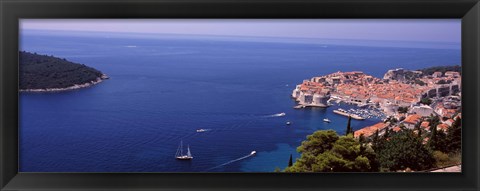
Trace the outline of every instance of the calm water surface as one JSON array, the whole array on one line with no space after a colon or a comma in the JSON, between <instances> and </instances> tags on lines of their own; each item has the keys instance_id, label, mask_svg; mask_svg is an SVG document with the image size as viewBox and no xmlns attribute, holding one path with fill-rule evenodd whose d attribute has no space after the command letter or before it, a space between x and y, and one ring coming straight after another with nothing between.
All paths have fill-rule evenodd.
<instances>
[{"instance_id":1,"label":"calm water surface","mask_svg":"<svg viewBox=\"0 0 480 191\"><path fill-rule=\"evenodd\" d=\"M332 129L343 134L347 122L346 118L332 113L337 106L324 109L319 108L296 110L292 108L295 104L290 95L293 88L304 79L339 71L359 70L380 78L387 70L398 67L413 69L439 65L460 64L460 49L397 48L298 43L240 41L200 37L170 38L159 36L154 38L112 37L101 33L85 35L65 35L26 33L21 36L21 50L61 57L96 68L107 74L110 79L90 88L58 93L20 93L20 171L25 172L198 172L202 171L221 172L271 172L277 167L286 168L290 154L299 157L295 150L306 136L317 130ZM194 159L190 161L177 161L174 156L180 140L190 146ZM376 123L380 119L368 119L364 121L352 121L354 130ZM254 149L258 155L236 160L247 155ZM285 111L286 117L272 116ZM195 132L201 128L210 130L202 133ZM333 123L321 122L328 117ZM284 125L289 120L293 125Z\"/></svg>"}]
</instances>

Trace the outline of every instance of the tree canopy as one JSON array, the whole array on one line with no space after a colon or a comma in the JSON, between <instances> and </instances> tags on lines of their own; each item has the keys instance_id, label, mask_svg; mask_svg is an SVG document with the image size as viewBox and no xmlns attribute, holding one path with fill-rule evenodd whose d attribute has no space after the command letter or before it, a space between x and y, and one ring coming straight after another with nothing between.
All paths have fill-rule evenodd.
<instances>
[{"instance_id":1,"label":"tree canopy","mask_svg":"<svg viewBox=\"0 0 480 191\"><path fill-rule=\"evenodd\" d=\"M307 140L303 142L297 149L302 155L292 166L285 169L286 172L350 172L354 171L358 172L369 171L376 171L375 167L370 160L375 159L375 154L369 146L366 147L362 145L350 134L346 136L338 136L334 130L322 131L317 131L311 135L307 136Z\"/></svg>"},{"instance_id":2,"label":"tree canopy","mask_svg":"<svg viewBox=\"0 0 480 191\"><path fill-rule=\"evenodd\" d=\"M363 135L354 138L352 133L348 133L351 128L347 122L347 132L345 136L340 136L333 130L323 130L317 131L307 137L297 149L301 156L292 166L291 162L284 172L367 172L390 171L422 171L431 169L435 167L443 167L446 165L461 164L461 118L457 116L451 126L445 132L436 128L440 121L439 116L432 115L426 119L430 125L430 130L421 128L421 122L418 122L413 129L406 128L403 124L399 124L400 130L394 131L388 126L381 130L381 132L377 129L373 135L366 137Z\"/></svg>"},{"instance_id":3,"label":"tree canopy","mask_svg":"<svg viewBox=\"0 0 480 191\"><path fill-rule=\"evenodd\" d=\"M421 103L426 105L430 105L432 102L432 100L431 99L427 97L428 98L422 98L420 102Z\"/></svg>"},{"instance_id":4,"label":"tree canopy","mask_svg":"<svg viewBox=\"0 0 480 191\"><path fill-rule=\"evenodd\" d=\"M461 118L457 117L450 127L447 130L446 138L447 146L447 151L456 153L461 151L461 143L462 125Z\"/></svg>"},{"instance_id":5,"label":"tree canopy","mask_svg":"<svg viewBox=\"0 0 480 191\"><path fill-rule=\"evenodd\" d=\"M386 169L390 171L404 170L408 168L415 170L421 170L428 169L434 166L435 160L432 155L432 151L422 143L423 140L419 137L415 135L413 131L408 129L404 129L396 133L392 133L388 139L383 139L379 145L377 151L377 158L382 168Z\"/></svg>"},{"instance_id":6,"label":"tree canopy","mask_svg":"<svg viewBox=\"0 0 480 191\"><path fill-rule=\"evenodd\" d=\"M102 77L102 72L82 64L74 63L61 58L22 51L19 51L19 58L19 85L21 90L30 89L64 88L72 86L76 84L83 84L94 81L98 78Z\"/></svg>"}]
</instances>

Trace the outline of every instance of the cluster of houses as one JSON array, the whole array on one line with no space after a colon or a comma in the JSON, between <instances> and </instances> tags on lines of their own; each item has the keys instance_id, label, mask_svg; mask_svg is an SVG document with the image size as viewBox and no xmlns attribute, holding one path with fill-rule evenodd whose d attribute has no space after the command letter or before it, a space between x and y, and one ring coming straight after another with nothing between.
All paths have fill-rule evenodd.
<instances>
[{"instance_id":1,"label":"cluster of houses","mask_svg":"<svg viewBox=\"0 0 480 191\"><path fill-rule=\"evenodd\" d=\"M387 116L395 117L399 122L398 124L380 123L355 131L355 136L362 134L367 137L370 136L378 130L382 132L386 127L391 126L394 131L400 130L399 124L403 124L406 128L413 128L417 123L421 123L421 127L428 129L430 128L426 118L432 115L438 115L442 122L435 128L446 130L458 116L461 118L461 77L460 73L452 71L443 72L435 72L430 75L424 74L420 71L410 71L399 68L399 69L390 70L384 75L383 79L373 77L360 71L346 72L338 72L318 77L314 77L309 80L304 80L303 83L296 86L292 93L292 97L297 101L299 105L306 106L328 107L328 99L337 99L344 102L356 104L363 106L368 105L381 108ZM428 99L432 102L429 105L420 103L422 99ZM399 107L406 108L407 112L399 112Z\"/></svg>"},{"instance_id":2,"label":"cluster of houses","mask_svg":"<svg viewBox=\"0 0 480 191\"><path fill-rule=\"evenodd\" d=\"M395 124L391 124L390 122L381 122L371 126L365 127L359 130L355 131L354 136L357 137L361 135L368 137L373 135L378 130L380 135L382 135L388 127L394 131L400 131L400 125L408 129L414 129L416 125L420 124L420 128L430 131L432 127L427 120L430 116L434 115L439 117L440 123L434 127L438 130L446 131L454 122L457 118L461 118L461 75L457 72L448 71L444 73L440 72L435 72L431 75L426 75L421 78L416 79L424 82L424 86L416 85L413 87L423 91L418 99L429 98L432 102L430 105L422 104L418 101L409 105L403 105L403 107L407 107L408 109L406 113L400 113L397 108L402 105L395 106L389 110L392 117L395 117L399 122Z\"/></svg>"},{"instance_id":3,"label":"cluster of houses","mask_svg":"<svg viewBox=\"0 0 480 191\"><path fill-rule=\"evenodd\" d=\"M432 131L431 126L428 121L428 117L417 114L409 114L405 119L397 123L393 124L390 121L386 122L380 122L375 124L371 126L365 127L354 132L354 137L361 137L359 136L369 137L373 136L378 130L378 135L381 136L384 134L386 129L392 130L396 132L400 131L402 127L408 129L415 130L416 126L420 123L420 128L426 131ZM441 117L440 123L434 127L438 130L441 130L447 133L447 129L452 126L452 125L457 118L462 118L461 112L457 112L453 117L449 118Z\"/></svg>"}]
</instances>

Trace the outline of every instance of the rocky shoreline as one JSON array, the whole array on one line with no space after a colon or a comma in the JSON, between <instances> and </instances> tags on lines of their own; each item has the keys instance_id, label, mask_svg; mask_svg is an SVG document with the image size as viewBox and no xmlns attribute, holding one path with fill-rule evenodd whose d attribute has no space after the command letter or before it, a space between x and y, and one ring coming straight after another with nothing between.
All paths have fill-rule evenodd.
<instances>
[{"instance_id":1,"label":"rocky shoreline","mask_svg":"<svg viewBox=\"0 0 480 191\"><path fill-rule=\"evenodd\" d=\"M82 84L75 84L72 86L71 86L64 88L53 88L35 89L21 89L18 91L23 92L56 92L74 90L84 88L86 88L97 84L102 82L106 79L110 79L109 78L106 74L102 74L102 76L97 78L95 79L97 80L92 81Z\"/></svg>"}]
</instances>

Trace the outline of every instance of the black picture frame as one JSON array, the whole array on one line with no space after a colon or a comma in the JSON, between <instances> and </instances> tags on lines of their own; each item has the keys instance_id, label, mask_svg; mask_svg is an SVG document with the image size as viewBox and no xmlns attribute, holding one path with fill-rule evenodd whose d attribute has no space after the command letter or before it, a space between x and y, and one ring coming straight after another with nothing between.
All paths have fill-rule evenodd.
<instances>
[{"instance_id":1,"label":"black picture frame","mask_svg":"<svg viewBox=\"0 0 480 191\"><path fill-rule=\"evenodd\" d=\"M473 190L479 190L480 136L479 126L480 44L480 5L478 0L260 0L246 0L242 1L226 0L96 0L0 0L0 129L0 190L321 190ZM462 173L302 173L298 174L282 173L101 173L18 173L18 58L18 21L22 18L274 18L450 18L462 18L462 86L463 124Z\"/></svg>"}]
</instances>

